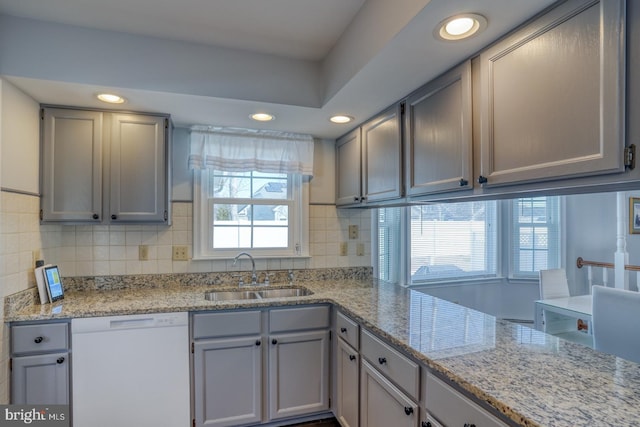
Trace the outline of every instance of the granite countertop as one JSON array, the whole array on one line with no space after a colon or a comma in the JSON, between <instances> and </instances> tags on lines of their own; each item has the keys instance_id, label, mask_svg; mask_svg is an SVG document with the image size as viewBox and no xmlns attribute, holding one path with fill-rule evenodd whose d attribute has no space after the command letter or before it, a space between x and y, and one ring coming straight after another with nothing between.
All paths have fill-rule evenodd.
<instances>
[{"instance_id":1,"label":"granite countertop","mask_svg":"<svg viewBox=\"0 0 640 427\"><path fill-rule=\"evenodd\" d=\"M96 290L67 292L63 301L54 304L38 305L15 298L5 303L5 322L175 311L193 311L324 303L332 303L366 327L496 409L517 425L566 427L587 426L638 426L640 418L640 367L636 364L536 331L524 326L496 319L492 316L409 289L369 280L317 280L298 284L314 292L311 296L289 298L216 302L204 300L204 292L213 289L212 285L175 285L102 291Z\"/></svg>"}]
</instances>

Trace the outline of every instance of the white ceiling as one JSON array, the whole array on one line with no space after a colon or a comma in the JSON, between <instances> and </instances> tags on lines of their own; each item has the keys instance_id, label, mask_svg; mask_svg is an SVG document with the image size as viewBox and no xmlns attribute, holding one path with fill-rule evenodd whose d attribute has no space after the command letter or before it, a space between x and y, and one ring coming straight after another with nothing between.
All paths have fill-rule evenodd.
<instances>
[{"instance_id":1,"label":"white ceiling","mask_svg":"<svg viewBox=\"0 0 640 427\"><path fill-rule=\"evenodd\" d=\"M0 0L0 14L4 15L0 25L0 74L38 101L44 103L90 107L105 107L92 97L99 90L110 89L127 97L126 109L170 113L177 126L204 124L275 129L308 133L318 137L335 138L355 125L333 125L326 119L333 113L350 114L361 122L480 49L551 4L551 0L151 0ZM461 12L479 12L487 17L489 24L483 35L455 44L436 40L432 35L434 27L444 18ZM276 121L264 125L250 121L247 116L254 111L267 111L276 114Z\"/></svg>"}]
</instances>

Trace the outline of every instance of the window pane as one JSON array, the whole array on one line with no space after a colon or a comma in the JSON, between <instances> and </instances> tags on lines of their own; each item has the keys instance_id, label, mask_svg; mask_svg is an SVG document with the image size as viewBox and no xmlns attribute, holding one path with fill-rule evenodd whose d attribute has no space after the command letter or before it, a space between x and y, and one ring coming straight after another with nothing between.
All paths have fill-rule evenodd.
<instances>
[{"instance_id":1,"label":"window pane","mask_svg":"<svg viewBox=\"0 0 640 427\"><path fill-rule=\"evenodd\" d=\"M252 198L269 199L288 199L287 186L287 179L254 179L253 182L254 189L252 194Z\"/></svg>"},{"instance_id":2,"label":"window pane","mask_svg":"<svg viewBox=\"0 0 640 427\"><path fill-rule=\"evenodd\" d=\"M493 222L496 206L496 202L468 202L464 203L438 204L411 207L411 282L445 280L453 278L494 275L496 271L496 228Z\"/></svg>"},{"instance_id":3,"label":"window pane","mask_svg":"<svg viewBox=\"0 0 640 427\"><path fill-rule=\"evenodd\" d=\"M288 247L288 227L264 227L256 226L254 229L254 238L253 247L258 248L283 248Z\"/></svg>"},{"instance_id":4,"label":"window pane","mask_svg":"<svg viewBox=\"0 0 640 427\"><path fill-rule=\"evenodd\" d=\"M234 204L214 204L213 207L214 214L213 215L213 225L224 225L228 226L233 225L249 225L252 217L252 205L244 204L240 205Z\"/></svg>"},{"instance_id":5,"label":"window pane","mask_svg":"<svg viewBox=\"0 0 640 427\"><path fill-rule=\"evenodd\" d=\"M511 253L513 258L512 263L514 270L510 274L516 277L537 277L539 270L559 267L560 239L560 199L556 197L536 197L534 198L523 198L513 200L513 215L512 220L513 224L512 231L514 235L514 246Z\"/></svg>"},{"instance_id":6,"label":"window pane","mask_svg":"<svg viewBox=\"0 0 640 427\"><path fill-rule=\"evenodd\" d=\"M227 227L223 226L219 227L214 225L213 230L213 248L218 249L245 248L251 248L251 228L247 226Z\"/></svg>"}]
</instances>

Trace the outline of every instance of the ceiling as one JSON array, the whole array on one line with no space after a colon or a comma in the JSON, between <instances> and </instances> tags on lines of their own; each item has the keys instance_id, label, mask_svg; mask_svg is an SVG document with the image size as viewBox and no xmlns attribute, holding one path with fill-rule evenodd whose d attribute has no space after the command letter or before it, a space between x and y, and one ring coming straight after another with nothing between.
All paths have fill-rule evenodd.
<instances>
[{"instance_id":1,"label":"ceiling","mask_svg":"<svg viewBox=\"0 0 640 427\"><path fill-rule=\"evenodd\" d=\"M121 109L170 113L176 126L199 124L274 129L306 133L322 138L335 138L459 62L467 58L551 4L552 0L116 0L0 0L0 74L40 103L105 108L94 96L97 91L109 90L123 95L128 101ZM477 12L488 18L488 27L482 34L466 41L455 43L436 40L432 33L438 22L449 16L465 12ZM247 116L257 111L274 113L276 120L263 124L251 121ZM334 125L327 118L337 112L355 117L355 124Z\"/></svg>"}]
</instances>

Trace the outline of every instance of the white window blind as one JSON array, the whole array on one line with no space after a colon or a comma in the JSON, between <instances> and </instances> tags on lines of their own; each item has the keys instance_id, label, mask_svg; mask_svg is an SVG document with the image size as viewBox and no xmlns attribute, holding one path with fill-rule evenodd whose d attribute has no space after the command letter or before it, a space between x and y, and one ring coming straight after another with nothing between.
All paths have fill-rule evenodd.
<instances>
[{"instance_id":1,"label":"white window blind","mask_svg":"<svg viewBox=\"0 0 640 427\"><path fill-rule=\"evenodd\" d=\"M382 280L390 282L397 283L399 279L402 265L400 257L401 249L401 233L400 228L401 216L404 212L402 208L381 208L377 210L378 232L377 265L377 277Z\"/></svg>"},{"instance_id":2,"label":"white window blind","mask_svg":"<svg viewBox=\"0 0 640 427\"><path fill-rule=\"evenodd\" d=\"M267 130L259 130L239 128L229 128L206 126L193 126L191 130L190 154L188 162L191 169L206 169L233 172L243 172L254 171L268 173L277 173L298 174L308 176L313 176L313 153L314 147L313 138L309 135Z\"/></svg>"},{"instance_id":3,"label":"white window blind","mask_svg":"<svg viewBox=\"0 0 640 427\"><path fill-rule=\"evenodd\" d=\"M496 201L479 201L474 202L436 204L411 207L410 222L410 271L412 284L460 279L466 279L496 276L497 242Z\"/></svg>"}]
</instances>

